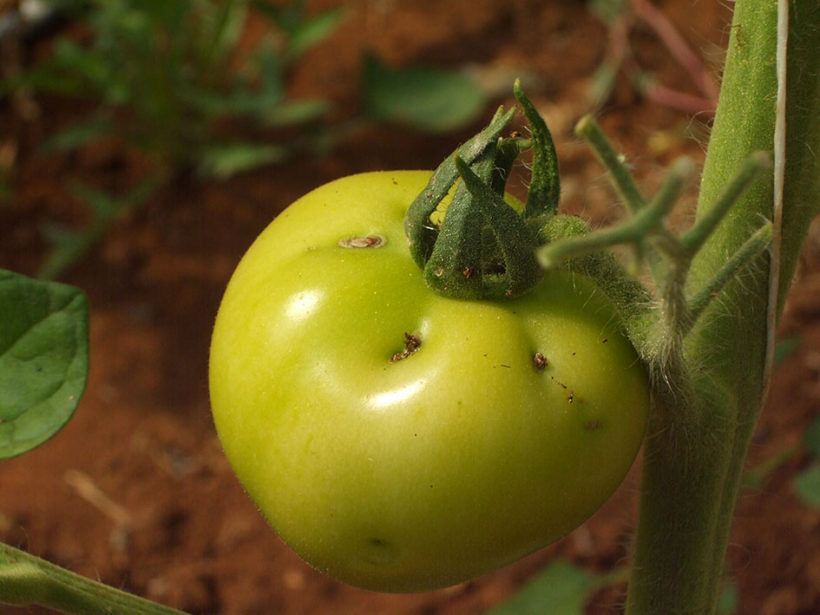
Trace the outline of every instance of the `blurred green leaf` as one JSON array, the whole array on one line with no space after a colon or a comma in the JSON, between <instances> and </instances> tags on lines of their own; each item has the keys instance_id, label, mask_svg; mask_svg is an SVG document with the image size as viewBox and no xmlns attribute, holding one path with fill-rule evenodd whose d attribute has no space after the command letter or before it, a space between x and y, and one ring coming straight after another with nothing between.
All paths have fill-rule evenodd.
<instances>
[{"instance_id":1,"label":"blurred green leaf","mask_svg":"<svg viewBox=\"0 0 820 615\"><path fill-rule=\"evenodd\" d=\"M423 131L434 133L456 130L474 122L486 107L487 101L486 96L476 83L464 74L451 71L415 67L402 70L391 70L372 54L364 59L364 75L363 92L366 114L373 119L404 124Z\"/></svg>"},{"instance_id":2,"label":"blurred green leaf","mask_svg":"<svg viewBox=\"0 0 820 615\"><path fill-rule=\"evenodd\" d=\"M218 62L226 58L234 49L242 35L246 18L246 1L225 0L219 4L217 13L206 14L206 35L202 38L205 45L203 52L204 60L201 68L206 69L214 62Z\"/></svg>"},{"instance_id":3,"label":"blurred green leaf","mask_svg":"<svg viewBox=\"0 0 820 615\"><path fill-rule=\"evenodd\" d=\"M774 352L774 367L778 367L780 365L799 348L801 341L799 337L787 337L777 341Z\"/></svg>"},{"instance_id":4,"label":"blurred green leaf","mask_svg":"<svg viewBox=\"0 0 820 615\"><path fill-rule=\"evenodd\" d=\"M86 297L79 289L66 285L36 280L5 270L0 270L0 312L3 324L0 328L0 459L16 456L38 446L57 432L71 417L85 388L88 368L88 307Z\"/></svg>"},{"instance_id":5,"label":"blurred green leaf","mask_svg":"<svg viewBox=\"0 0 820 615\"><path fill-rule=\"evenodd\" d=\"M42 145L40 149L45 153L50 153L74 149L92 141L99 139L111 134L114 130L111 118L106 115L97 115L85 121L70 127L49 137Z\"/></svg>"},{"instance_id":6,"label":"blurred green leaf","mask_svg":"<svg viewBox=\"0 0 820 615\"><path fill-rule=\"evenodd\" d=\"M737 608L738 598L738 591L736 585L730 582L725 584L718 599L717 610L718 615L734 615Z\"/></svg>"},{"instance_id":7,"label":"blurred green leaf","mask_svg":"<svg viewBox=\"0 0 820 615\"><path fill-rule=\"evenodd\" d=\"M506 602L484 613L484 615L584 615L585 605L591 592L598 587L595 578L582 569L567 561L557 560L552 563L543 571Z\"/></svg>"},{"instance_id":8,"label":"blurred green leaf","mask_svg":"<svg viewBox=\"0 0 820 615\"><path fill-rule=\"evenodd\" d=\"M820 507L820 462L815 462L793 479L792 485L796 493L803 502L812 506Z\"/></svg>"},{"instance_id":9,"label":"blurred green leaf","mask_svg":"<svg viewBox=\"0 0 820 615\"><path fill-rule=\"evenodd\" d=\"M602 21L606 25L611 26L624 12L626 8L625 0L588 0L588 8L592 14Z\"/></svg>"},{"instance_id":10,"label":"blurred green leaf","mask_svg":"<svg viewBox=\"0 0 820 615\"><path fill-rule=\"evenodd\" d=\"M807 428L802 441L812 454L812 455L820 460L820 415L817 415L812 421Z\"/></svg>"},{"instance_id":11,"label":"blurred green leaf","mask_svg":"<svg viewBox=\"0 0 820 615\"><path fill-rule=\"evenodd\" d=\"M322 41L327 38L347 14L347 8L342 6L322 13L313 18L304 21L291 31L287 49L287 59L291 61Z\"/></svg>"},{"instance_id":12,"label":"blurred green leaf","mask_svg":"<svg viewBox=\"0 0 820 615\"><path fill-rule=\"evenodd\" d=\"M52 223L43 225L42 232L51 249L38 273L38 277L45 279L54 279L76 262L94 245L98 242L111 225L126 211L137 207L147 200L161 183L161 178L157 176L145 180L123 195L115 195L77 182L71 186L71 193L87 207L91 215L91 220L84 227L76 229Z\"/></svg>"},{"instance_id":13,"label":"blurred green leaf","mask_svg":"<svg viewBox=\"0 0 820 615\"><path fill-rule=\"evenodd\" d=\"M278 163L288 156L287 148L275 145L263 145L251 143L233 143L206 148L202 151L198 167L198 171L201 175L225 179L233 175L267 164Z\"/></svg>"},{"instance_id":14,"label":"blurred green leaf","mask_svg":"<svg viewBox=\"0 0 820 615\"><path fill-rule=\"evenodd\" d=\"M279 126L290 126L298 124L304 124L316 119L326 114L331 105L325 100L311 99L305 100L297 100L285 102L269 109L260 117L266 125L274 127Z\"/></svg>"},{"instance_id":15,"label":"blurred green leaf","mask_svg":"<svg viewBox=\"0 0 820 615\"><path fill-rule=\"evenodd\" d=\"M264 0L255 0L252 5L261 14L265 16L286 34L284 57L285 62L291 62L296 59L306 51L326 39L347 15L348 11L347 7L341 6L325 11L314 16L308 16L303 0L293 0L283 5Z\"/></svg>"}]
</instances>

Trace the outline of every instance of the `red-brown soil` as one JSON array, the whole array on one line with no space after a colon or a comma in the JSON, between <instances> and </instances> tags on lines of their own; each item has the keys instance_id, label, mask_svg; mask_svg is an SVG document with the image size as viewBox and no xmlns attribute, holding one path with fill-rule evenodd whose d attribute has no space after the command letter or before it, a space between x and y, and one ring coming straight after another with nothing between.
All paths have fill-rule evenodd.
<instances>
[{"instance_id":1,"label":"red-brown soil","mask_svg":"<svg viewBox=\"0 0 820 615\"><path fill-rule=\"evenodd\" d=\"M177 178L144 206L118 223L95 250L62 277L87 291L91 305L91 371L87 392L74 418L62 432L35 451L0 464L0 538L81 573L197 614L474 614L501 601L556 556L567 557L594 572L608 571L625 560L636 517L637 472L596 516L559 543L485 578L438 592L410 595L378 594L344 586L310 569L270 531L235 479L220 450L209 412L206 370L210 328L226 281L245 248L275 214L308 189L345 174L376 169L431 168L470 132L433 137L383 128L371 128L345 140L324 159L303 158L217 183ZM589 151L572 136L572 123L589 108L584 98L590 75L606 53L606 29L587 13L584 2L510 0L418 1L364 0L351 4L352 15L329 41L310 53L293 76L293 92L333 98L339 118L356 112L359 57L368 48L395 66L420 63L454 67L469 63L533 78L529 91L555 133L564 179L563 208L602 224L618 216L615 197ZM51 131L75 122L85 107L42 98L39 117L25 120L7 102L0 105L0 140L17 148L13 197L0 208L0 266L32 274L45 249L37 228L46 220L75 221L83 217L65 189L73 178L111 189L128 185L146 171L140 159L111 142L70 154L40 155L36 148ZM742 492L727 565L738 590L740 615L807 615L820 612L820 512L798 502L789 481L809 460L800 453L779 467L759 490ZM784 334L800 336L801 345L778 370L749 455L753 465L795 445L820 404L820 231L809 240L783 325ZM646 101L622 79L600 118L648 191L658 185L665 165L680 154L702 162L707 131L700 119ZM717 66L728 37L729 8L715 0L670 0L658 3L710 66ZM687 76L647 28L639 27L632 38L639 61L666 84L695 94ZM622 585L599 593L590 603L589 613L618 613L624 597ZM697 185L692 181L682 207L691 206Z\"/></svg>"}]
</instances>

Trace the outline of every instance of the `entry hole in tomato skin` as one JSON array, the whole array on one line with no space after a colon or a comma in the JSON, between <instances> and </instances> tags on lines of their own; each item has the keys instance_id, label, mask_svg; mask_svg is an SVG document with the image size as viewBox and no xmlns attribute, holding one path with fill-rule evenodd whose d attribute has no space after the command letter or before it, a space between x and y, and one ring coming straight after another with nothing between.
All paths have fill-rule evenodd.
<instances>
[{"instance_id":1,"label":"entry hole in tomato skin","mask_svg":"<svg viewBox=\"0 0 820 615\"><path fill-rule=\"evenodd\" d=\"M422 343L420 337L415 334L404 332L404 349L401 351L393 354L390 359L390 363L395 363L405 359L416 353L420 348Z\"/></svg>"},{"instance_id":2,"label":"entry hole in tomato skin","mask_svg":"<svg viewBox=\"0 0 820 615\"><path fill-rule=\"evenodd\" d=\"M544 354L540 352L535 352L533 355L532 360L534 367L539 371L544 370L549 364L548 360Z\"/></svg>"}]
</instances>

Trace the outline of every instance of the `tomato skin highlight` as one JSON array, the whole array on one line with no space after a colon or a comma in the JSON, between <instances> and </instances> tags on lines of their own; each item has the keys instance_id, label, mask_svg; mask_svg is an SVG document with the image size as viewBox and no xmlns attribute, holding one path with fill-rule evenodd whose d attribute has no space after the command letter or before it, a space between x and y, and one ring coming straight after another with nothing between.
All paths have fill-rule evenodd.
<instances>
[{"instance_id":1,"label":"tomato skin highlight","mask_svg":"<svg viewBox=\"0 0 820 615\"><path fill-rule=\"evenodd\" d=\"M642 440L649 405L646 372L620 329L614 306L590 278L564 271L547 272L534 290L509 302L462 301L441 297L429 290L408 252L403 223L407 206L431 177L428 171L395 171L349 176L317 188L280 214L255 241L235 271L219 309L211 345L209 381L214 420L224 451L245 489L286 543L316 568L346 583L378 591L409 592L445 587L490 572L559 539L593 514L616 489L634 461Z\"/></svg>"}]
</instances>

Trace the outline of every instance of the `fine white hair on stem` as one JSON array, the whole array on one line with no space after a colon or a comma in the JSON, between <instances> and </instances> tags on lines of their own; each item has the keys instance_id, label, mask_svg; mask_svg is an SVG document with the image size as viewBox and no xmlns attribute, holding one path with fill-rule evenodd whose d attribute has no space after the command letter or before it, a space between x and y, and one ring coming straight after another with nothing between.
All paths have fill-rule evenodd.
<instances>
[{"instance_id":1,"label":"fine white hair on stem","mask_svg":"<svg viewBox=\"0 0 820 615\"><path fill-rule=\"evenodd\" d=\"M773 368L775 340L779 301L780 281L780 252L782 231L784 186L786 163L786 110L787 72L787 50L789 26L789 0L778 0L777 42L776 63L777 87L777 100L773 150L774 163L773 170L773 208L772 215L773 231L770 255L769 290L767 306L767 350L763 376L767 388Z\"/></svg>"}]
</instances>

